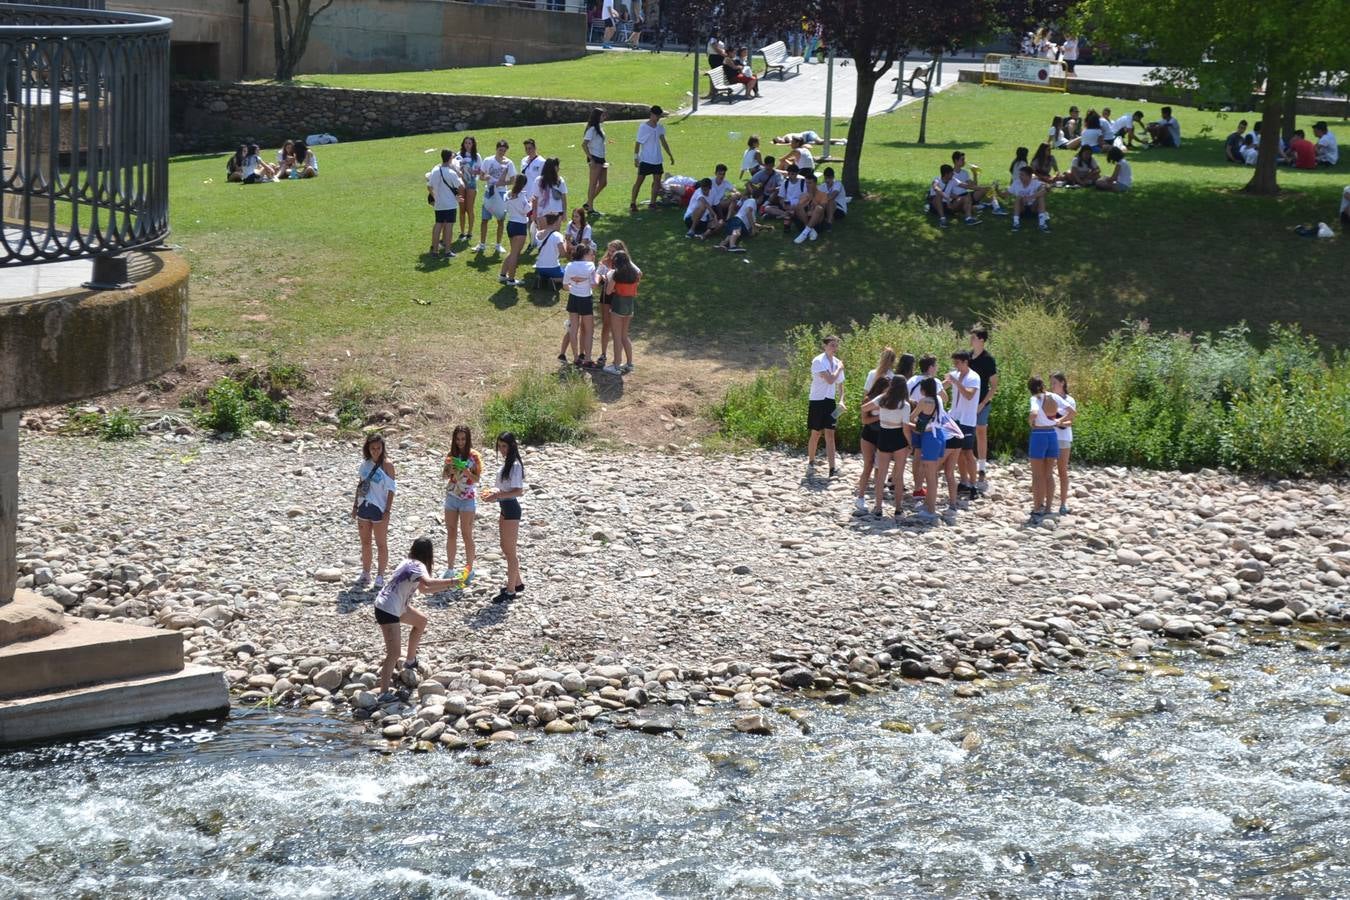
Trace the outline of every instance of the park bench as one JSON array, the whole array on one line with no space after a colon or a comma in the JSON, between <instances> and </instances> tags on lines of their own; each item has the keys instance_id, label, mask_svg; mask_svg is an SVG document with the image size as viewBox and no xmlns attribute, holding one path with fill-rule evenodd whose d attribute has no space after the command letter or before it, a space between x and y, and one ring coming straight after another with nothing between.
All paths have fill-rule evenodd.
<instances>
[{"instance_id":1,"label":"park bench","mask_svg":"<svg viewBox=\"0 0 1350 900\"><path fill-rule=\"evenodd\" d=\"M903 82L908 81L908 90L910 94L917 96L917 92L915 89L915 82L926 83L928 75L928 69L922 65L915 68L906 80L903 75L903 62L901 65L901 74L894 79L896 82L896 95L903 95Z\"/></svg>"},{"instance_id":2,"label":"park bench","mask_svg":"<svg viewBox=\"0 0 1350 900\"><path fill-rule=\"evenodd\" d=\"M784 79L786 70L790 68L799 73L800 66L805 60L801 57L789 56L786 45L782 40L759 49L765 61L765 68L764 77L768 77L772 73L777 72L780 80Z\"/></svg>"},{"instance_id":3,"label":"park bench","mask_svg":"<svg viewBox=\"0 0 1350 900\"><path fill-rule=\"evenodd\" d=\"M710 86L709 100L713 102L723 98L732 101L736 85L727 82L725 71L720 65L704 72L704 76L708 79Z\"/></svg>"}]
</instances>

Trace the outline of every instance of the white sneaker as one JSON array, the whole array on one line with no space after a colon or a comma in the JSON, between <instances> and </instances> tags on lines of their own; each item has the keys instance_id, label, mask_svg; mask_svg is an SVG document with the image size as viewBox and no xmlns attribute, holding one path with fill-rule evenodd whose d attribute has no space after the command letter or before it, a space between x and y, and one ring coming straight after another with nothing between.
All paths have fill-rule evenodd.
<instances>
[{"instance_id":1,"label":"white sneaker","mask_svg":"<svg viewBox=\"0 0 1350 900\"><path fill-rule=\"evenodd\" d=\"M472 252L476 252L480 253L485 251L486 247L485 244L480 242L474 247Z\"/></svg>"},{"instance_id":2,"label":"white sneaker","mask_svg":"<svg viewBox=\"0 0 1350 900\"><path fill-rule=\"evenodd\" d=\"M808 229L809 236L809 240L814 241L818 238L818 232L813 228Z\"/></svg>"},{"instance_id":3,"label":"white sneaker","mask_svg":"<svg viewBox=\"0 0 1350 900\"><path fill-rule=\"evenodd\" d=\"M507 249L500 243L496 245L496 253L500 255L507 253Z\"/></svg>"},{"instance_id":4,"label":"white sneaker","mask_svg":"<svg viewBox=\"0 0 1350 900\"><path fill-rule=\"evenodd\" d=\"M794 244L801 244L809 239L810 229L803 229L801 233L794 239Z\"/></svg>"},{"instance_id":5,"label":"white sneaker","mask_svg":"<svg viewBox=\"0 0 1350 900\"><path fill-rule=\"evenodd\" d=\"M373 589L378 590L383 588L385 584L385 579L383 575L377 575L373 583Z\"/></svg>"},{"instance_id":6,"label":"white sneaker","mask_svg":"<svg viewBox=\"0 0 1350 900\"><path fill-rule=\"evenodd\" d=\"M623 374L621 368L617 365L611 364L603 367L602 371L608 374L615 375L619 375Z\"/></svg>"},{"instance_id":7,"label":"white sneaker","mask_svg":"<svg viewBox=\"0 0 1350 900\"><path fill-rule=\"evenodd\" d=\"M866 512L866 502L864 497L856 497L854 505L856 510L860 512Z\"/></svg>"}]
</instances>

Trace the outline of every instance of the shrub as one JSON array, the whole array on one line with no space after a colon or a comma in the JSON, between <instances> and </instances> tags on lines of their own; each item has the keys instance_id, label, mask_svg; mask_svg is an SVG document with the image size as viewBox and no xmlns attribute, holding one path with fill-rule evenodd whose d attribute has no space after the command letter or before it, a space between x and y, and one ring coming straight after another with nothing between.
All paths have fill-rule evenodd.
<instances>
[{"instance_id":1,"label":"shrub","mask_svg":"<svg viewBox=\"0 0 1350 900\"><path fill-rule=\"evenodd\" d=\"M504 431L513 432L521 442L535 444L551 442L574 442L584 437L587 431L585 422L597 404L592 387L584 376L570 371L557 375L535 371L522 372L506 389L490 396L484 407L484 418L488 433L494 435Z\"/></svg>"},{"instance_id":2,"label":"shrub","mask_svg":"<svg viewBox=\"0 0 1350 900\"><path fill-rule=\"evenodd\" d=\"M376 383L370 376L357 372L349 372L340 376L333 390L334 413L341 428L358 428L365 423L367 415L367 406L379 400L381 395Z\"/></svg>"},{"instance_id":3,"label":"shrub","mask_svg":"<svg viewBox=\"0 0 1350 900\"><path fill-rule=\"evenodd\" d=\"M243 386L232 378L223 376L207 390L204 404L199 408L196 419L199 426L220 433L228 433L239 434L244 432L252 420L248 403L244 396Z\"/></svg>"},{"instance_id":4,"label":"shrub","mask_svg":"<svg viewBox=\"0 0 1350 900\"><path fill-rule=\"evenodd\" d=\"M991 454L1026 448L1026 382L1029 375L1065 371L1079 405L1074 450L1077 460L1185 470L1220 466L1274 476L1343 472L1350 457L1350 356L1325 357L1312 339L1287 326L1272 328L1263 350L1242 324L1216 335L1156 334L1141 322L1120 329L1091 351L1081 348L1073 316L1056 304L1035 300L1000 306L991 318L990 352L998 359L1000 388L991 406L989 433ZM759 374L752 382L731 387L713 411L724 437L764 445L805 446L805 421L810 361L819 351L821 337L832 330L828 325L815 329L800 326L789 335L786 369ZM902 352L938 354L940 371L947 371L950 350L966 346L965 336L944 321L878 316L866 325L855 324L841 336L840 354L847 366L844 393L847 409L836 432L841 448L857 449L863 379L885 345Z\"/></svg>"},{"instance_id":5,"label":"shrub","mask_svg":"<svg viewBox=\"0 0 1350 900\"><path fill-rule=\"evenodd\" d=\"M124 407L120 407L105 415L99 425L98 432L101 439L107 441L127 440L136 437L140 431L135 419L130 411Z\"/></svg>"}]
</instances>

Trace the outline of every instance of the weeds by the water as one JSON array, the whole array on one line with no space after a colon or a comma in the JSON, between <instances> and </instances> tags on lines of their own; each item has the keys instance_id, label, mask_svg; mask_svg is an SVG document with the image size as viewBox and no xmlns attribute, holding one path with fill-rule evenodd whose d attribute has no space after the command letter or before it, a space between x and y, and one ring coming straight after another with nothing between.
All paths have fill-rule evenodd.
<instances>
[{"instance_id":1,"label":"weeds by the water","mask_svg":"<svg viewBox=\"0 0 1350 900\"><path fill-rule=\"evenodd\" d=\"M534 371L522 372L505 390L491 396L485 404L483 415L489 434L512 431L520 441L532 444L552 442L572 442L582 439L587 433L585 421L595 408L596 400L591 384L581 375L570 371L557 375Z\"/></svg>"},{"instance_id":2,"label":"weeds by the water","mask_svg":"<svg viewBox=\"0 0 1350 900\"><path fill-rule=\"evenodd\" d=\"M1027 435L1027 378L1032 372L1046 378L1054 371L1066 371L1079 407L1074 446L1075 459L1090 462L1188 470L1219 466L1275 476L1344 472L1350 455L1350 359L1343 353L1324 354L1312 339L1291 328L1275 326L1264 349L1254 344L1245 325L1235 326L1216 336L1151 332L1145 322L1123 327L1094 349L1083 348L1074 316L1053 304L1025 303L1005 306L992 317L990 351L998 360L1000 387L991 406L989 431L991 452L1025 447ZM795 328L790 337L786 370L763 373L747 384L733 387L713 412L725 437L763 445L804 446L807 436L805 416L811 359L820 352L820 339L832 326ZM841 334L840 355L847 367L846 406L838 431L841 447L857 448L863 377L886 345L903 352L938 354L940 374L950 369L949 353L966 345L966 338L945 321L878 316Z\"/></svg>"}]
</instances>

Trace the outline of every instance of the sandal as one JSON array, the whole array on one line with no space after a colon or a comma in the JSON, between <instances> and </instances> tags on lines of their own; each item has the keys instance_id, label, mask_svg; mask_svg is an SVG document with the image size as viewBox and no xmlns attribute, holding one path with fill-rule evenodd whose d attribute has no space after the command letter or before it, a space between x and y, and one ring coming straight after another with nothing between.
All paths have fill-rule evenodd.
<instances>
[{"instance_id":1,"label":"sandal","mask_svg":"<svg viewBox=\"0 0 1350 900\"><path fill-rule=\"evenodd\" d=\"M416 657L412 659L408 660L404 663L403 668L409 670L416 670L418 667L418 661Z\"/></svg>"}]
</instances>

